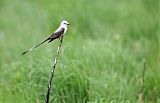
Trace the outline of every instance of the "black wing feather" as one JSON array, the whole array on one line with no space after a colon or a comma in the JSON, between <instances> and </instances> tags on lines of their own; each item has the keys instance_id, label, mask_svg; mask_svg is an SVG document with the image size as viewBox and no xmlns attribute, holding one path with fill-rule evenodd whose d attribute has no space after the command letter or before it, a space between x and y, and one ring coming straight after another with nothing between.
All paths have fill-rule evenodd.
<instances>
[{"instance_id":1,"label":"black wing feather","mask_svg":"<svg viewBox=\"0 0 160 103\"><path fill-rule=\"evenodd\" d=\"M58 31L53 33L49 38L50 38L49 42L50 42L62 36L64 32L64 30L66 29L62 28Z\"/></svg>"}]
</instances>

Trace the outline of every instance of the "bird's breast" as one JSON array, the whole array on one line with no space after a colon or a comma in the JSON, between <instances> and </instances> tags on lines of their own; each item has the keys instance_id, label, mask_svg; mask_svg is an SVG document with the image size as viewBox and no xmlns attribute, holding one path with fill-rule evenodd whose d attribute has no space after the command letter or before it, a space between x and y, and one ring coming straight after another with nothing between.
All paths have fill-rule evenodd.
<instances>
[{"instance_id":1,"label":"bird's breast","mask_svg":"<svg viewBox=\"0 0 160 103\"><path fill-rule=\"evenodd\" d=\"M67 29L67 27L65 27L64 30L64 35L66 33Z\"/></svg>"}]
</instances>

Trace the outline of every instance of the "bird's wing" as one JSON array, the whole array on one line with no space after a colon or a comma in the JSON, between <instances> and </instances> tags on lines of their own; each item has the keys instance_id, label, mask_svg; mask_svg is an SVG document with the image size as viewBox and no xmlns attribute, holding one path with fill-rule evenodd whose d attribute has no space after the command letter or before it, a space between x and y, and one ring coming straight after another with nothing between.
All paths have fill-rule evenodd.
<instances>
[{"instance_id":1,"label":"bird's wing","mask_svg":"<svg viewBox=\"0 0 160 103\"><path fill-rule=\"evenodd\" d=\"M55 39L59 38L59 37L63 35L61 34L63 34L65 29L63 28L60 29L52 34L49 38L50 38L50 41L49 42L53 41Z\"/></svg>"}]
</instances>

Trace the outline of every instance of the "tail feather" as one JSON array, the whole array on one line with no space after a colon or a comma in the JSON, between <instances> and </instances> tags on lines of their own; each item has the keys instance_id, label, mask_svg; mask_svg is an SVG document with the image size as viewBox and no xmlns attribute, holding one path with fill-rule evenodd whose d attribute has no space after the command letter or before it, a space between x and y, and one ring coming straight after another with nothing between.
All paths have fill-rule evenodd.
<instances>
[{"instance_id":1,"label":"tail feather","mask_svg":"<svg viewBox=\"0 0 160 103\"><path fill-rule=\"evenodd\" d=\"M56 39L57 38L52 38L47 42L49 43Z\"/></svg>"},{"instance_id":2,"label":"tail feather","mask_svg":"<svg viewBox=\"0 0 160 103\"><path fill-rule=\"evenodd\" d=\"M23 55L25 54L30 51L28 50L24 52L21 54Z\"/></svg>"},{"instance_id":3,"label":"tail feather","mask_svg":"<svg viewBox=\"0 0 160 103\"><path fill-rule=\"evenodd\" d=\"M36 48L44 43L49 40L51 39L49 38L48 38L39 44L35 46L30 49L25 51L25 52L22 53L22 55L24 55L30 51L34 50Z\"/></svg>"}]
</instances>

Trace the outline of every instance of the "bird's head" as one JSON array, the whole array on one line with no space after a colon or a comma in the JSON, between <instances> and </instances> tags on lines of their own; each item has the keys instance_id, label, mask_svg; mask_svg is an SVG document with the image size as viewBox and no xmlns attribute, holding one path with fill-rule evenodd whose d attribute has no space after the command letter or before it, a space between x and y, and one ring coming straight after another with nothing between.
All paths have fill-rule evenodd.
<instances>
[{"instance_id":1,"label":"bird's head","mask_svg":"<svg viewBox=\"0 0 160 103\"><path fill-rule=\"evenodd\" d=\"M68 27L66 26L71 25L65 20L64 19L61 23L62 28L63 27Z\"/></svg>"}]
</instances>

